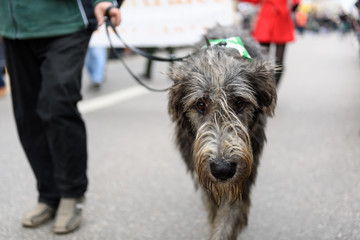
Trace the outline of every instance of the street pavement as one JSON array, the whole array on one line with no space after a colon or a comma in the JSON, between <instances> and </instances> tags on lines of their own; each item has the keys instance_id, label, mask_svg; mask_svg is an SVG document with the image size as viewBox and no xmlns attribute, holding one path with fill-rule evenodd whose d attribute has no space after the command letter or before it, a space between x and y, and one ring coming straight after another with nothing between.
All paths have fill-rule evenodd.
<instances>
[{"instance_id":1,"label":"street pavement","mask_svg":"<svg viewBox=\"0 0 360 240\"><path fill-rule=\"evenodd\" d=\"M79 230L67 235L56 236L51 232L53 221L35 229L22 228L20 222L23 214L35 205L37 197L34 177L20 145L14 124L9 95L0 100L0 240L103 240L205 240L209 238L209 228L204 207L174 143L173 127L167 114L167 94L145 91L136 84L118 61L112 59L107 66L107 81L99 91L89 88L88 75L84 71L83 88L84 101L80 104L87 125L89 160L89 187L86 197L83 222ZM269 120L267 128L267 143L263 154L256 184L253 189L249 225L238 239L257 240L360 240L360 61L352 36L343 37L332 33L328 34L298 36L297 40L287 46L285 71L278 93L278 102L275 117ZM156 87L167 87L170 83L165 74L168 66L164 63L154 63L154 80L148 82ZM145 60L136 56L127 56L126 60L135 73L141 74L145 67ZM186 50L177 54L187 54ZM130 89L137 94L129 94Z\"/></svg>"}]
</instances>

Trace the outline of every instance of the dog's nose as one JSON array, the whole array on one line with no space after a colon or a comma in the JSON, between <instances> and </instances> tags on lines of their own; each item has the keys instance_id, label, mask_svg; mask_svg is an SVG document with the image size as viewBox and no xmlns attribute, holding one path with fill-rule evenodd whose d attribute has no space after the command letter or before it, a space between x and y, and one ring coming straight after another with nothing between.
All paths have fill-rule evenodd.
<instances>
[{"instance_id":1,"label":"dog's nose","mask_svg":"<svg viewBox=\"0 0 360 240\"><path fill-rule=\"evenodd\" d=\"M236 172L236 168L237 164L234 162L217 161L210 163L210 169L213 176L218 179L224 181L234 176Z\"/></svg>"}]
</instances>

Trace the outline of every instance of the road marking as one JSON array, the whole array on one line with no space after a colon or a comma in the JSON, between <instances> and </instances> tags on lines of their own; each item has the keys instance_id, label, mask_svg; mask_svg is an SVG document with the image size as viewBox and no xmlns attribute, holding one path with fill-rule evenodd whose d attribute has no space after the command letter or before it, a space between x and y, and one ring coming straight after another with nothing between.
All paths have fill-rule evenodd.
<instances>
[{"instance_id":1,"label":"road marking","mask_svg":"<svg viewBox=\"0 0 360 240\"><path fill-rule=\"evenodd\" d=\"M78 103L78 107L80 112L84 114L96 111L113 105L133 98L149 93L149 91L143 87L139 86L135 86L125 89L121 90L111 93L94 98L87 100L82 101Z\"/></svg>"}]
</instances>

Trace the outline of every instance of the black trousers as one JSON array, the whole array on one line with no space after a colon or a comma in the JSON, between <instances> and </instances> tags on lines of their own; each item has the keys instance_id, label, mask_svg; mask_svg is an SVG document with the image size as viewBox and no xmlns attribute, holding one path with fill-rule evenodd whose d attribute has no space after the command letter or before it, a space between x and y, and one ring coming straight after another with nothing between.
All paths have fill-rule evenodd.
<instances>
[{"instance_id":1,"label":"black trousers","mask_svg":"<svg viewBox=\"0 0 360 240\"><path fill-rule=\"evenodd\" d=\"M21 143L37 180L37 188L39 192L39 202L44 202L56 207L61 197L79 198L86 192L88 182L86 173L87 165L87 149L85 125L77 108L77 102L82 98L80 93L81 87L81 77L84 60L91 34L87 29L73 34L57 37L42 38L23 40L4 39L6 60L10 78L14 114L18 132Z\"/></svg>"}]
</instances>

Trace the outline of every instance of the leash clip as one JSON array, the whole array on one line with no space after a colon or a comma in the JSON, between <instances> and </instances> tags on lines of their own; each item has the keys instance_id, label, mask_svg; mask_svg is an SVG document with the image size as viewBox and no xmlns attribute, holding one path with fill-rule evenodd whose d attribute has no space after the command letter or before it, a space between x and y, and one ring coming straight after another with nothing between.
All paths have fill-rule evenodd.
<instances>
[{"instance_id":1,"label":"leash clip","mask_svg":"<svg viewBox=\"0 0 360 240\"><path fill-rule=\"evenodd\" d=\"M227 43L226 41L221 41L223 42L218 43L219 46L226 47Z\"/></svg>"}]
</instances>

